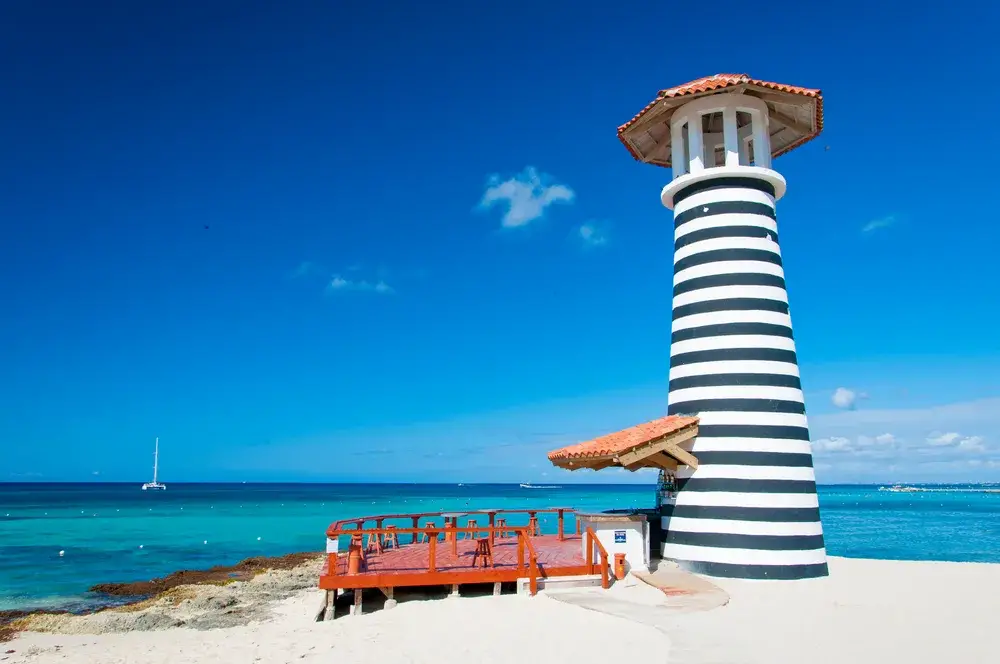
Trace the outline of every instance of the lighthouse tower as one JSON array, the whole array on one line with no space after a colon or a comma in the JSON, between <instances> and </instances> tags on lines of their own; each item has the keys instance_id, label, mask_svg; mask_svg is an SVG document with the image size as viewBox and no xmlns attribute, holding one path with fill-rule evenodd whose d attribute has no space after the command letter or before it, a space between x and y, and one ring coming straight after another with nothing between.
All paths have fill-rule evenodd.
<instances>
[{"instance_id":1,"label":"lighthouse tower","mask_svg":"<svg viewBox=\"0 0 1000 664\"><path fill-rule=\"evenodd\" d=\"M816 137L823 127L821 91L756 80L741 74L718 74L660 92L656 98L617 133L636 160L672 169L673 180L662 189L661 202L674 213L674 266L668 414L699 416L699 436L684 446L698 458L698 468L680 467L673 482L666 483L660 501L663 532L662 555L695 572L721 577L792 580L826 576L828 572L803 395L798 370L774 205L785 194L786 180L770 166L773 159Z\"/></svg>"}]
</instances>

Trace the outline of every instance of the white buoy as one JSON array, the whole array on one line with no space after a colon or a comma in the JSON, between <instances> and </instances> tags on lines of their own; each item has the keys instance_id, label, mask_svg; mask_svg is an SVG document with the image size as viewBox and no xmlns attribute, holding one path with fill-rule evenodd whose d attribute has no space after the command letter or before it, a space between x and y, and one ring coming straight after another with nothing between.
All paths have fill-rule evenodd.
<instances>
[{"instance_id":1,"label":"white buoy","mask_svg":"<svg viewBox=\"0 0 1000 664\"><path fill-rule=\"evenodd\" d=\"M261 541L261 537L258 536L257 539L257 541Z\"/></svg>"},{"instance_id":2,"label":"white buoy","mask_svg":"<svg viewBox=\"0 0 1000 664\"><path fill-rule=\"evenodd\" d=\"M58 553L58 554L60 557L64 556L65 552L64 550L60 550Z\"/></svg>"},{"instance_id":3,"label":"white buoy","mask_svg":"<svg viewBox=\"0 0 1000 664\"><path fill-rule=\"evenodd\" d=\"M204 542L202 543L207 545L207 540L203 541Z\"/></svg>"},{"instance_id":4,"label":"white buoy","mask_svg":"<svg viewBox=\"0 0 1000 664\"><path fill-rule=\"evenodd\" d=\"M145 546L141 544L137 547L140 549L143 549L144 547Z\"/></svg>"}]
</instances>

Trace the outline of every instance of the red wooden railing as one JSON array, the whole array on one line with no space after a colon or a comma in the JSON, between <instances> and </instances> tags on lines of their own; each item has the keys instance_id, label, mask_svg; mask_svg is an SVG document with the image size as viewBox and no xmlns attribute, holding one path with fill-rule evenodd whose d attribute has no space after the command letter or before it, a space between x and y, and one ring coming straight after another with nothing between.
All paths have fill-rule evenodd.
<instances>
[{"instance_id":1,"label":"red wooden railing","mask_svg":"<svg viewBox=\"0 0 1000 664\"><path fill-rule=\"evenodd\" d=\"M609 566L608 561L608 554L605 548L591 527L586 528L587 543L586 550L586 562L591 574L595 573L596 566L594 560L594 545L596 544L600 558L600 563L601 585L604 590L610 588Z\"/></svg>"}]
</instances>

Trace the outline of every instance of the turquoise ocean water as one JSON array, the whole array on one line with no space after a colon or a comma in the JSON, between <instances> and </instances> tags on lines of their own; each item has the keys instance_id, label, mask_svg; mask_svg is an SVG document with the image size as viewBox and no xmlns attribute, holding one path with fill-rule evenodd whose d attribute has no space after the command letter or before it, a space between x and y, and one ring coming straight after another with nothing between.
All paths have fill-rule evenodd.
<instances>
[{"instance_id":1,"label":"turquoise ocean water","mask_svg":"<svg viewBox=\"0 0 1000 664\"><path fill-rule=\"evenodd\" d=\"M142 492L136 484L31 484L0 484L0 610L33 607L84 608L105 601L86 592L88 587L101 582L144 580L179 570L235 563L245 557L324 549L324 530L334 520L365 515L492 508L573 507L585 511L654 506L653 486L619 485L583 485L528 489L516 485L252 484L171 484L167 492ZM912 493L879 492L875 486L828 486L820 488L821 512L829 555L889 559L1000 562L1000 494L963 491ZM555 532L555 517L542 518L543 531Z\"/></svg>"}]
</instances>

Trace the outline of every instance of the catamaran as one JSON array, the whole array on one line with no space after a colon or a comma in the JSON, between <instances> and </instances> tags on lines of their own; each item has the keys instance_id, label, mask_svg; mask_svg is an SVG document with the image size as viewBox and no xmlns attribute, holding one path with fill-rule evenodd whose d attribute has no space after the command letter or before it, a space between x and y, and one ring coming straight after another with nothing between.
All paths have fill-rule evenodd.
<instances>
[{"instance_id":1,"label":"catamaran","mask_svg":"<svg viewBox=\"0 0 1000 664\"><path fill-rule=\"evenodd\" d=\"M154 455L153 482L144 483L141 488L144 490L166 490L167 486L158 482L157 480L158 468L158 436L155 443Z\"/></svg>"}]
</instances>

